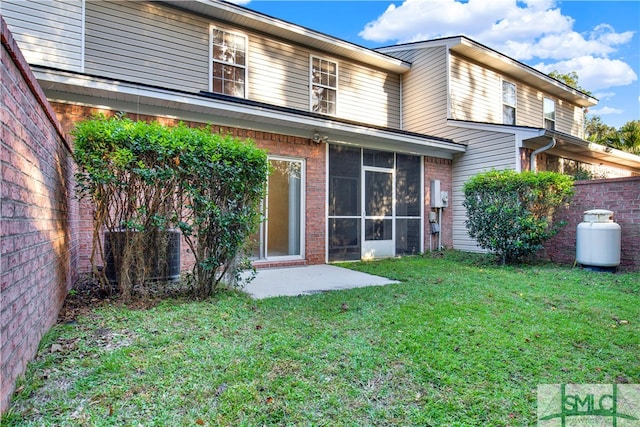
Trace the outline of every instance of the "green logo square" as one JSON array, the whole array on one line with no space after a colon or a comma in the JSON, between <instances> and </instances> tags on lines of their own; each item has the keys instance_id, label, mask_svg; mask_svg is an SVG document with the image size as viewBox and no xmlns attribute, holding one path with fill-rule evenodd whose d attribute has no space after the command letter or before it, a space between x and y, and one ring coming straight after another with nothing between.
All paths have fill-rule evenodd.
<instances>
[{"instance_id":1,"label":"green logo square","mask_svg":"<svg viewBox=\"0 0 640 427\"><path fill-rule=\"evenodd\" d=\"M609 427L621 427L640 426L640 384L544 384L537 387L537 410L538 426L545 427L576 427L580 426Z\"/></svg>"}]
</instances>

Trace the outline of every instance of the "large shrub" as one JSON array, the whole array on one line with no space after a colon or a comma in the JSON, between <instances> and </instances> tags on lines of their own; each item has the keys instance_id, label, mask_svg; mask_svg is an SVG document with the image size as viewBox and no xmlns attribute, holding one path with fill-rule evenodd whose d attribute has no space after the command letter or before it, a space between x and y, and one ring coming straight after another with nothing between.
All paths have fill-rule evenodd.
<instances>
[{"instance_id":1,"label":"large shrub","mask_svg":"<svg viewBox=\"0 0 640 427\"><path fill-rule=\"evenodd\" d=\"M135 122L127 118L98 116L78 123L73 132L75 139L74 156L79 168L77 180L81 195L89 197L95 206L93 249L90 261L105 286L109 286L104 272L95 268L96 261L105 261L103 235L123 234L124 238L109 242L120 245L113 250L119 290L123 299L128 300L134 290L144 291L147 278L157 272L167 245L166 230L180 230L195 257L192 273L195 285L194 291L199 298L210 295L230 267L234 265L243 243L255 229L259 219L259 204L262 198L268 169L266 153L249 142L215 134L208 128L189 128L183 124L170 128L157 123Z\"/></svg>"},{"instance_id":2,"label":"large shrub","mask_svg":"<svg viewBox=\"0 0 640 427\"><path fill-rule=\"evenodd\" d=\"M555 235L564 224L553 220L553 216L558 208L568 203L573 194L573 181L571 177L551 172L516 172L511 170L497 171L493 170L473 177L464 185L465 198L463 204L467 211L466 225L471 237L475 238L480 247L495 252L503 264L519 261L524 257L533 254L541 248L544 241Z\"/></svg>"}]
</instances>

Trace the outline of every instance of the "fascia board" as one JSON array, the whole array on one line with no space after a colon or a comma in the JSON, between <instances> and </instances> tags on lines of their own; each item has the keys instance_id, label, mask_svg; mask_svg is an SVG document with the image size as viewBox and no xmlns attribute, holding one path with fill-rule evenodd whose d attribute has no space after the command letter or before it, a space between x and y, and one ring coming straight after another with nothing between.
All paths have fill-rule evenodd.
<instances>
[{"instance_id":1,"label":"fascia board","mask_svg":"<svg viewBox=\"0 0 640 427\"><path fill-rule=\"evenodd\" d=\"M410 135L358 125L338 122L328 119L309 117L291 112L275 111L265 108L212 99L195 94L177 92L166 89L136 85L135 83L121 82L53 70L35 69L34 73L43 88L53 101L72 102L88 105L123 109L128 108L134 112L158 114L162 112L167 116L184 120L195 115L201 120L208 118L205 122L221 118L224 124L255 130L268 131L309 138L317 131L329 136L329 141L363 146L370 145L401 149L405 152L448 158L452 158L454 153L462 153L467 149L460 144Z\"/></svg>"},{"instance_id":2,"label":"fascia board","mask_svg":"<svg viewBox=\"0 0 640 427\"><path fill-rule=\"evenodd\" d=\"M411 65L406 62L371 49L361 46L289 22L254 11L232 3L212 0L164 0L163 2L179 8L215 18L220 18L233 24L243 26L267 34L298 43L302 45L339 55L397 73L403 73L409 70Z\"/></svg>"}]
</instances>

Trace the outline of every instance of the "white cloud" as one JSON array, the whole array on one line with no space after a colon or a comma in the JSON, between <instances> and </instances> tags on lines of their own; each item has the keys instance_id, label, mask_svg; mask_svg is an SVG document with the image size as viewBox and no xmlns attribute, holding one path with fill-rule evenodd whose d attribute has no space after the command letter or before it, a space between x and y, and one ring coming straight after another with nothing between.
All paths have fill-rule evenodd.
<instances>
[{"instance_id":1,"label":"white cloud","mask_svg":"<svg viewBox=\"0 0 640 427\"><path fill-rule=\"evenodd\" d=\"M574 71L579 75L579 85L592 91L631 84L639 78L628 64L619 59L613 58L618 48L630 42L635 34L631 31L617 33L611 25L601 24L584 34L573 31L574 19L564 14L553 0L473 0L463 3L458 0L405 0L399 5L391 4L383 14L365 26L359 35L367 40L379 42L408 42L457 35L465 35L518 60L525 61L539 60L544 61L534 67L547 73L555 69L562 73Z\"/></svg>"},{"instance_id":2,"label":"white cloud","mask_svg":"<svg viewBox=\"0 0 640 427\"><path fill-rule=\"evenodd\" d=\"M364 39L381 43L395 41L401 43L463 34L519 60L528 60L533 58L561 60L576 56L592 55L606 57L615 52L617 46L628 43L635 34L631 31L616 33L612 25L600 24L587 34L581 34L573 31L574 19L563 14L553 1L530 1L522 3L514 0L469 0L466 4L456 0L406 0L398 6L390 4L385 12L374 21L367 24L359 34Z\"/></svg>"},{"instance_id":3,"label":"white cloud","mask_svg":"<svg viewBox=\"0 0 640 427\"><path fill-rule=\"evenodd\" d=\"M596 92L592 95L594 95L594 97L601 101L605 100L610 99L616 96L616 93L614 92Z\"/></svg>"},{"instance_id":4,"label":"white cloud","mask_svg":"<svg viewBox=\"0 0 640 427\"><path fill-rule=\"evenodd\" d=\"M564 59L568 57L587 55L592 55L606 57L610 54L615 52L615 47L600 40L586 39L579 33L573 31L569 31L565 33L551 34L541 37L536 40L525 41L520 43L509 41L505 42L504 53L520 60L529 60L533 58L548 59Z\"/></svg>"},{"instance_id":5,"label":"white cloud","mask_svg":"<svg viewBox=\"0 0 640 427\"><path fill-rule=\"evenodd\" d=\"M603 107L597 108L593 108L589 109L589 114L597 115L601 116L608 115L619 115L625 112L621 109L604 106Z\"/></svg>"},{"instance_id":6,"label":"white cloud","mask_svg":"<svg viewBox=\"0 0 640 427\"><path fill-rule=\"evenodd\" d=\"M617 59L598 58L591 56L582 56L571 59L554 63L541 63L533 66L537 69L547 74L552 71L556 70L561 73L568 73L574 70L579 77L579 85L592 91L600 90L612 87L628 85L636 81L638 77L631 67L626 63Z\"/></svg>"},{"instance_id":7,"label":"white cloud","mask_svg":"<svg viewBox=\"0 0 640 427\"><path fill-rule=\"evenodd\" d=\"M378 42L385 42L393 40L405 42L455 35L464 33L470 36L480 34L490 30L492 25L498 23L506 18L504 11L511 9L515 6L515 0L469 0L466 4L453 0L405 0L400 6L390 5L384 13L375 21L368 23L359 35L365 39ZM506 22L502 26L509 26Z\"/></svg>"},{"instance_id":8,"label":"white cloud","mask_svg":"<svg viewBox=\"0 0 640 427\"><path fill-rule=\"evenodd\" d=\"M363 39L379 42L397 41L404 42L463 34L484 43L501 43L505 40L522 41L548 33L559 33L569 31L573 24L573 19L562 15L559 9L553 9L553 1L529 1L521 8L515 0L470 0L465 3L455 0L406 0L399 6L391 4L383 14L376 20L367 24L359 34Z\"/></svg>"},{"instance_id":9,"label":"white cloud","mask_svg":"<svg viewBox=\"0 0 640 427\"><path fill-rule=\"evenodd\" d=\"M622 33L616 33L614 28L608 24L600 24L595 27L591 34L589 38L591 40L598 40L608 45L616 45L628 43L632 39L633 35L633 31L629 31Z\"/></svg>"}]
</instances>

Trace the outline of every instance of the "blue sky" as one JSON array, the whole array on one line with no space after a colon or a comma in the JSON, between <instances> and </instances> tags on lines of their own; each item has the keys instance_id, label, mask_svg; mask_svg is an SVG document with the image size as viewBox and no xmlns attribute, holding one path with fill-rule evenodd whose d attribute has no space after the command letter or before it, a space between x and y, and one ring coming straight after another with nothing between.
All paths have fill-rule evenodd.
<instances>
[{"instance_id":1,"label":"blue sky","mask_svg":"<svg viewBox=\"0 0 640 427\"><path fill-rule=\"evenodd\" d=\"M564 73L574 71L578 74L580 86L592 92L600 103L589 112L600 116L605 124L618 128L628 121L640 119L640 2L636 0L623 1L481 0L449 0L307 1L235 0L247 8L363 46L371 48L407 42L462 34L546 73L555 70Z\"/></svg>"}]
</instances>

